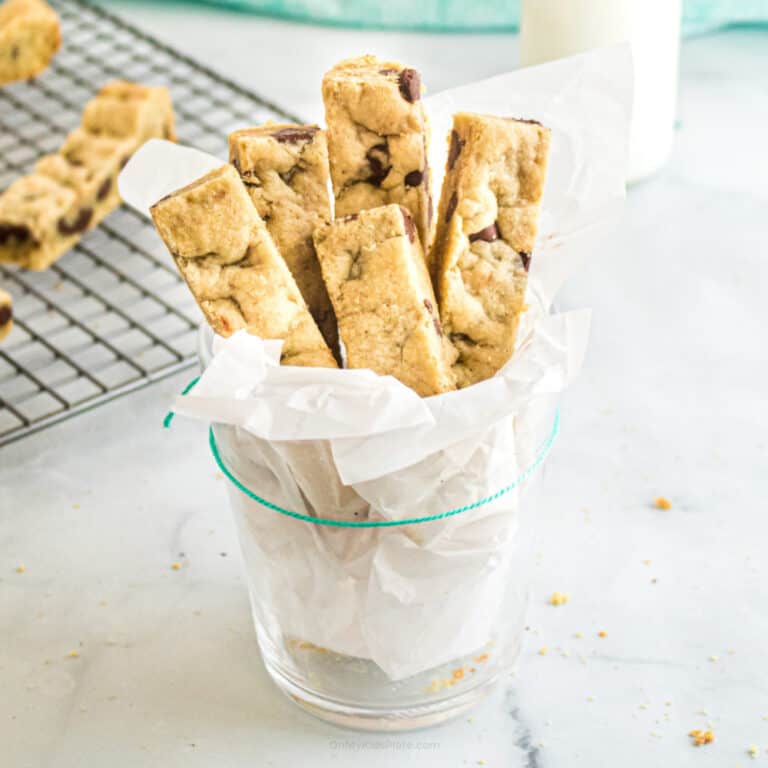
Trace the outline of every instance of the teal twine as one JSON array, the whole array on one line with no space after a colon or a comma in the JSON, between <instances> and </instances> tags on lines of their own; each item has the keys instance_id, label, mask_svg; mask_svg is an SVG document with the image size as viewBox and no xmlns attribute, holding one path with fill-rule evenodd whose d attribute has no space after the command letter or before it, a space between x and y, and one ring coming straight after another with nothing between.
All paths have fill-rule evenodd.
<instances>
[{"instance_id":1,"label":"teal twine","mask_svg":"<svg viewBox=\"0 0 768 768\"><path fill-rule=\"evenodd\" d=\"M240 482L223 462L211 427L209 431L209 446L216 462L221 471L234 486L249 498L272 510L295 519L318 525L325 525L346 528L366 528L389 527L429 522L447 518L474 509L498 499L511 491L530 476L546 458L559 432L560 414L558 409L555 414L552 429L533 463L509 485L499 491L476 502L438 514L422 517L399 520L369 521L342 521L318 518L288 510L258 496Z\"/></svg>"},{"instance_id":2,"label":"teal twine","mask_svg":"<svg viewBox=\"0 0 768 768\"><path fill-rule=\"evenodd\" d=\"M209 446L218 467L227 479L240 491L249 498L269 509L292 518L317 525L324 525L345 528L367 528L390 527L436 521L466 512L497 500L513 490L530 476L541 464L549 453L558 435L560 426L560 412L557 408L551 431L532 464L509 485L494 493L476 502L441 513L429 516L399 520L367 521L340 521L313 517L283 508L257 495L239 481L225 464L220 454L212 426L209 430ZM169 428L175 414L170 410L166 415L162 425ZM184 389L181 394L186 395L197 383L200 377L196 377Z\"/></svg>"},{"instance_id":3,"label":"teal twine","mask_svg":"<svg viewBox=\"0 0 768 768\"><path fill-rule=\"evenodd\" d=\"M170 410L167 413L163 421L163 427L167 429L171 424L175 415L174 411ZM182 390L181 395L185 395L196 385L200 378L199 376L188 383L184 389Z\"/></svg>"}]
</instances>

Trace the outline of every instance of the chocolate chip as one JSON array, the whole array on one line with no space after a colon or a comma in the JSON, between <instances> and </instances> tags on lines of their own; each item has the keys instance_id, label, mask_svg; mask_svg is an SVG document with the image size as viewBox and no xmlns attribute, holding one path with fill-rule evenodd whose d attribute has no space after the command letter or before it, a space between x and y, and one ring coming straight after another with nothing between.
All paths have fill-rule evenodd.
<instances>
[{"instance_id":1,"label":"chocolate chip","mask_svg":"<svg viewBox=\"0 0 768 768\"><path fill-rule=\"evenodd\" d=\"M477 342L469 336L465 334L461 333L451 333L450 338L451 342L455 344L463 344L471 346L476 346Z\"/></svg>"},{"instance_id":2,"label":"chocolate chip","mask_svg":"<svg viewBox=\"0 0 768 768\"><path fill-rule=\"evenodd\" d=\"M403 218L405 230L410 242L415 242L416 230L415 225L412 217L409 211L401 205L400 207Z\"/></svg>"},{"instance_id":3,"label":"chocolate chip","mask_svg":"<svg viewBox=\"0 0 768 768\"><path fill-rule=\"evenodd\" d=\"M385 142L374 145L370 148L366 154L366 158L369 164L371 172L366 181L378 187L388 175L391 168L389 161L390 157L388 144Z\"/></svg>"},{"instance_id":4,"label":"chocolate chip","mask_svg":"<svg viewBox=\"0 0 768 768\"><path fill-rule=\"evenodd\" d=\"M30 237L30 230L25 225L5 224L0 224L0 244L4 244L11 240L15 240L19 243L23 242Z\"/></svg>"},{"instance_id":5,"label":"chocolate chip","mask_svg":"<svg viewBox=\"0 0 768 768\"><path fill-rule=\"evenodd\" d=\"M434 309L432 302L428 299L424 299L423 303L425 307L432 317L433 324L438 335L442 337L443 333L442 328L439 319L435 316Z\"/></svg>"},{"instance_id":6,"label":"chocolate chip","mask_svg":"<svg viewBox=\"0 0 768 768\"><path fill-rule=\"evenodd\" d=\"M78 157L76 153L72 151L64 154L64 156L68 163L73 166L79 167L83 165L82 160Z\"/></svg>"},{"instance_id":7,"label":"chocolate chip","mask_svg":"<svg viewBox=\"0 0 768 768\"><path fill-rule=\"evenodd\" d=\"M461 151L466 142L460 139L457 130L452 130L451 135L448 159L447 163L448 165L448 170L452 170Z\"/></svg>"},{"instance_id":8,"label":"chocolate chip","mask_svg":"<svg viewBox=\"0 0 768 768\"><path fill-rule=\"evenodd\" d=\"M63 218L58 221L58 231L65 236L82 232L86 230L91 219L92 215L92 208L85 207L80 209L74 221L70 223Z\"/></svg>"},{"instance_id":9,"label":"chocolate chip","mask_svg":"<svg viewBox=\"0 0 768 768\"><path fill-rule=\"evenodd\" d=\"M7 324L11 320L12 316L12 309L11 305L4 305L0 307L0 326Z\"/></svg>"},{"instance_id":10,"label":"chocolate chip","mask_svg":"<svg viewBox=\"0 0 768 768\"><path fill-rule=\"evenodd\" d=\"M520 252L519 254L521 258L525 271L528 273L531 260L531 254L526 252Z\"/></svg>"},{"instance_id":11,"label":"chocolate chip","mask_svg":"<svg viewBox=\"0 0 768 768\"><path fill-rule=\"evenodd\" d=\"M11 59L14 60L18 59L19 55L20 52L19 47L14 45L11 49Z\"/></svg>"},{"instance_id":12,"label":"chocolate chip","mask_svg":"<svg viewBox=\"0 0 768 768\"><path fill-rule=\"evenodd\" d=\"M102 183L97 191L96 195L97 201L103 201L108 195L111 189L112 182L111 178L107 177Z\"/></svg>"},{"instance_id":13,"label":"chocolate chip","mask_svg":"<svg viewBox=\"0 0 768 768\"><path fill-rule=\"evenodd\" d=\"M412 187L416 187L422 184L424 178L424 174L420 171L417 170L410 172L406 175L404 180L406 186Z\"/></svg>"},{"instance_id":14,"label":"chocolate chip","mask_svg":"<svg viewBox=\"0 0 768 768\"><path fill-rule=\"evenodd\" d=\"M541 126L543 124L539 121L534 119L530 119L513 117L505 118L517 122L530 124L537 125Z\"/></svg>"},{"instance_id":15,"label":"chocolate chip","mask_svg":"<svg viewBox=\"0 0 768 768\"><path fill-rule=\"evenodd\" d=\"M311 126L304 127L290 127L281 129L273 133L272 137L276 139L279 143L286 143L293 144L311 140L319 128Z\"/></svg>"},{"instance_id":16,"label":"chocolate chip","mask_svg":"<svg viewBox=\"0 0 768 768\"><path fill-rule=\"evenodd\" d=\"M449 200L445 213L446 223L449 222L453 215L457 206L458 201L456 192L454 192Z\"/></svg>"},{"instance_id":17,"label":"chocolate chip","mask_svg":"<svg viewBox=\"0 0 768 768\"><path fill-rule=\"evenodd\" d=\"M470 243L475 241L492 242L498 239L499 235L496 223L494 223L469 236Z\"/></svg>"},{"instance_id":18,"label":"chocolate chip","mask_svg":"<svg viewBox=\"0 0 768 768\"><path fill-rule=\"evenodd\" d=\"M415 69L407 68L400 72L398 81L400 93L407 102L414 102L419 100L421 96L421 85L419 73Z\"/></svg>"}]
</instances>

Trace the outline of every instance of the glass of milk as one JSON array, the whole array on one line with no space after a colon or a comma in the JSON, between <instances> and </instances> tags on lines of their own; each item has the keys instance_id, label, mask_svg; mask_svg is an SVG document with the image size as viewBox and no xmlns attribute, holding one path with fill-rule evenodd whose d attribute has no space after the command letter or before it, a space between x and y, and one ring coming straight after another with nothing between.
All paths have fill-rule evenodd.
<instances>
[{"instance_id":1,"label":"glass of milk","mask_svg":"<svg viewBox=\"0 0 768 768\"><path fill-rule=\"evenodd\" d=\"M579 53L590 49L628 41L631 45L635 71L635 88L628 172L628 182L636 181L651 175L664 165L671 151L674 131L678 73L681 8L681 0L522 0L521 29L521 62L524 67Z\"/></svg>"}]
</instances>

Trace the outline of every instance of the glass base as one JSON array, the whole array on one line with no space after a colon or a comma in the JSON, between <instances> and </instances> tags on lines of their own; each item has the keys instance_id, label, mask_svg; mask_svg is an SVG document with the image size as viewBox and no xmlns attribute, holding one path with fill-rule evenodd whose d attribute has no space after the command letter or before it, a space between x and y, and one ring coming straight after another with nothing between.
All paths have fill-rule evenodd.
<instances>
[{"instance_id":1,"label":"glass base","mask_svg":"<svg viewBox=\"0 0 768 768\"><path fill-rule=\"evenodd\" d=\"M501 673L490 676L484 676L473 685L460 692L451 691L450 695L422 696L415 700L413 696L392 697L391 702L384 703L380 702L375 706L355 700L354 695L347 699L337 698L315 689L311 689L304 680L299 680L296 675L268 655L262 646L262 658L273 681L284 694L305 711L320 719L338 726L358 730L382 732L408 731L430 727L460 716L475 706L492 691ZM418 678L424 678L420 675L400 684L393 684L393 690L401 685L411 688ZM359 669L361 662L378 670L373 663L355 659L355 666ZM416 683L421 687L423 681Z\"/></svg>"}]
</instances>

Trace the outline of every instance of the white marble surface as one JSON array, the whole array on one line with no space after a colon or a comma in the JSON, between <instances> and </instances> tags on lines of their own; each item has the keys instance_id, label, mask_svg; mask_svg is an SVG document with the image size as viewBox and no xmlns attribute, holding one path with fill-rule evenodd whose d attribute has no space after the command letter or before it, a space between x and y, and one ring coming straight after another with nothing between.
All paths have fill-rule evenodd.
<instances>
[{"instance_id":1,"label":"white marble surface","mask_svg":"<svg viewBox=\"0 0 768 768\"><path fill-rule=\"evenodd\" d=\"M672 162L662 175L630 191L623 229L565 293L566 305L594 307L593 341L583 375L563 401L563 433L550 461L541 505L529 512L541 536L529 637L518 671L467 720L402 737L347 733L315 721L276 694L259 660L223 486L207 451L203 427L178 420L170 432L159 428L166 405L188 378L185 374L0 450L0 764L14 768L173 766L456 766L484 764L495 768L662 767L734 768L750 764L747 747L758 746L757 764L768 763L768 716L766 540L766 324L768 166L765 76L766 32L731 30L683 45L679 132ZM118 7L140 25L302 114L316 114L318 75L334 58L366 49L413 61L427 73L434 89L514 67L517 41L510 37L436 37L312 29L191 7L181 12L128 4ZM695 750L685 734L711 722L717 742ZM570 593L569 605L555 609L545 602L554 589ZM653 509L652 500L661 493L673 500L670 512Z\"/></svg>"}]
</instances>

